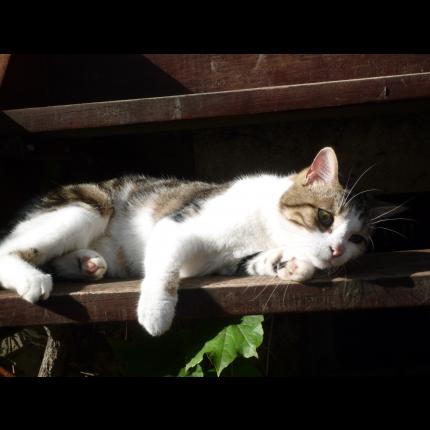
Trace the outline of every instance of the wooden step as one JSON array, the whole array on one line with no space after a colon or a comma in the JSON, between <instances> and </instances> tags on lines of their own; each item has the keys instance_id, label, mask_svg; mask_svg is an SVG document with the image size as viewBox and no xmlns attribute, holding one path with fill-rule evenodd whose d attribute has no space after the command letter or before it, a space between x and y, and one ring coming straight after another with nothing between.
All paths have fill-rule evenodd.
<instances>
[{"instance_id":1,"label":"wooden step","mask_svg":"<svg viewBox=\"0 0 430 430\"><path fill-rule=\"evenodd\" d=\"M178 318L198 318L253 314L282 313L293 313L426 306L430 306L430 249L368 254L349 264L345 271L342 267L333 277L321 277L303 285L291 284L268 277L205 277L184 279L181 283L177 313ZM24 326L48 324L84 323L135 320L140 280L106 280L96 284L65 283L55 286L51 297L46 301L33 305L21 299L12 291L0 290L0 326Z\"/></svg>"},{"instance_id":2,"label":"wooden step","mask_svg":"<svg viewBox=\"0 0 430 430\"><path fill-rule=\"evenodd\" d=\"M297 111L333 107L382 103L430 98L430 72L319 82L290 85L171 96L68 105L6 110L2 113L27 131L33 133L59 132L71 130L88 130L104 128L118 128L128 126L159 124L171 124L183 121L193 121L220 118L240 117L261 114Z\"/></svg>"},{"instance_id":3,"label":"wooden step","mask_svg":"<svg viewBox=\"0 0 430 430\"><path fill-rule=\"evenodd\" d=\"M0 54L0 86L1 86L2 81L8 65L10 58L10 54Z\"/></svg>"}]
</instances>

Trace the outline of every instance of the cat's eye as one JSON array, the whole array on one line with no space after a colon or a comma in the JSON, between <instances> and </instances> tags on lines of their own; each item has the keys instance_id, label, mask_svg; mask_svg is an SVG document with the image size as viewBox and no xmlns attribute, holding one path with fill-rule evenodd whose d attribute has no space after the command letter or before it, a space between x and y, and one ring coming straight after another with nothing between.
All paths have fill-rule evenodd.
<instances>
[{"instance_id":1,"label":"cat's eye","mask_svg":"<svg viewBox=\"0 0 430 430\"><path fill-rule=\"evenodd\" d=\"M334 219L333 215L329 212L325 210L321 209L318 209L318 220L321 225L325 228L330 228L334 221Z\"/></svg>"},{"instance_id":2,"label":"cat's eye","mask_svg":"<svg viewBox=\"0 0 430 430\"><path fill-rule=\"evenodd\" d=\"M366 239L361 235L357 234L354 234L348 239L352 242L356 244L360 244L364 242L365 242Z\"/></svg>"}]
</instances>

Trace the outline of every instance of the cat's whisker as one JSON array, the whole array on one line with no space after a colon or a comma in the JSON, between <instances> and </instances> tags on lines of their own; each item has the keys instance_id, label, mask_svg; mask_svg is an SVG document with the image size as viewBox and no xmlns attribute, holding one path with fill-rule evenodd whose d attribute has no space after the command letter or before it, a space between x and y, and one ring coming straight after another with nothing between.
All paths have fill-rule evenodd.
<instances>
[{"instance_id":1,"label":"cat's whisker","mask_svg":"<svg viewBox=\"0 0 430 430\"><path fill-rule=\"evenodd\" d=\"M281 279L276 285L265 304L264 304L262 309L265 310L269 302L273 295L280 285L281 283Z\"/></svg>"},{"instance_id":2,"label":"cat's whisker","mask_svg":"<svg viewBox=\"0 0 430 430\"><path fill-rule=\"evenodd\" d=\"M367 192L380 191L382 191L379 189L368 189L355 194L355 195L347 200L343 205L345 206L349 204L353 199L359 195Z\"/></svg>"},{"instance_id":3,"label":"cat's whisker","mask_svg":"<svg viewBox=\"0 0 430 430\"><path fill-rule=\"evenodd\" d=\"M398 220L404 220L414 222L416 222L416 220L409 218L398 217L396 218L384 218L384 219L373 222L368 223L368 225L374 225L383 222Z\"/></svg>"},{"instance_id":4,"label":"cat's whisker","mask_svg":"<svg viewBox=\"0 0 430 430\"><path fill-rule=\"evenodd\" d=\"M347 295L347 272L346 265L344 264L339 267L342 267L344 271L344 277L343 294L345 298Z\"/></svg>"},{"instance_id":5,"label":"cat's whisker","mask_svg":"<svg viewBox=\"0 0 430 430\"><path fill-rule=\"evenodd\" d=\"M349 192L348 187L347 189L347 185L346 185L342 192L341 198L340 201L340 205L338 206L343 207L346 197L347 192Z\"/></svg>"},{"instance_id":6,"label":"cat's whisker","mask_svg":"<svg viewBox=\"0 0 430 430\"><path fill-rule=\"evenodd\" d=\"M375 250L375 246L372 238L371 237L370 235L369 238L368 236L370 243L371 241L372 246L372 250Z\"/></svg>"},{"instance_id":7,"label":"cat's whisker","mask_svg":"<svg viewBox=\"0 0 430 430\"><path fill-rule=\"evenodd\" d=\"M243 295L245 295L248 290L248 289L252 286L248 285L243 289L242 294Z\"/></svg>"},{"instance_id":8,"label":"cat's whisker","mask_svg":"<svg viewBox=\"0 0 430 430\"><path fill-rule=\"evenodd\" d=\"M349 191L345 200L346 202L347 200L351 194L353 190L364 175L379 163L375 163L365 170L359 177Z\"/></svg>"},{"instance_id":9,"label":"cat's whisker","mask_svg":"<svg viewBox=\"0 0 430 430\"><path fill-rule=\"evenodd\" d=\"M340 207L343 207L343 205L345 201L345 196L348 191L349 191L348 187L350 179L352 173L352 169L350 169L346 183L346 184L343 190L341 200Z\"/></svg>"},{"instance_id":10,"label":"cat's whisker","mask_svg":"<svg viewBox=\"0 0 430 430\"><path fill-rule=\"evenodd\" d=\"M392 212L402 207L405 207L403 206L414 198L412 197L411 197L404 202L397 206L371 219L371 221L381 218L386 215L387 215Z\"/></svg>"},{"instance_id":11,"label":"cat's whisker","mask_svg":"<svg viewBox=\"0 0 430 430\"><path fill-rule=\"evenodd\" d=\"M270 277L268 281L264 287L263 286L263 290L258 293L254 298L250 299L252 301L258 300L256 299L261 296L267 288L268 288L272 281L276 280L277 276L276 275L271 277Z\"/></svg>"},{"instance_id":12,"label":"cat's whisker","mask_svg":"<svg viewBox=\"0 0 430 430\"><path fill-rule=\"evenodd\" d=\"M353 169L351 168L348 175L347 182L346 181L345 189L347 189L347 187L348 187L352 172Z\"/></svg>"},{"instance_id":13,"label":"cat's whisker","mask_svg":"<svg viewBox=\"0 0 430 430\"><path fill-rule=\"evenodd\" d=\"M250 299L250 301L254 301L258 299L258 297L260 297L264 292L267 288L269 284L266 284L260 292L254 297Z\"/></svg>"},{"instance_id":14,"label":"cat's whisker","mask_svg":"<svg viewBox=\"0 0 430 430\"><path fill-rule=\"evenodd\" d=\"M286 281L287 283L285 288L284 291L282 303L283 307L285 305L285 301L286 295L290 286L291 283L288 281Z\"/></svg>"},{"instance_id":15,"label":"cat's whisker","mask_svg":"<svg viewBox=\"0 0 430 430\"><path fill-rule=\"evenodd\" d=\"M375 227L375 229L380 229L389 231L397 234L402 237L406 240L408 239L407 236L406 236L399 232L398 231L383 227Z\"/></svg>"}]
</instances>

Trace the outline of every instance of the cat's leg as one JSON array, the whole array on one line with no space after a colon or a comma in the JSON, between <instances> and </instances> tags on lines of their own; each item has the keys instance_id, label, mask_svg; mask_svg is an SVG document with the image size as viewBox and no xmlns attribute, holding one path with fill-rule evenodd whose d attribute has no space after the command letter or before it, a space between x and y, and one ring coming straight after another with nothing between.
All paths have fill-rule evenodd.
<instances>
[{"instance_id":1,"label":"cat's leg","mask_svg":"<svg viewBox=\"0 0 430 430\"><path fill-rule=\"evenodd\" d=\"M151 335L156 336L163 334L170 328L175 312L180 271L183 266L195 256L204 252L204 246L202 240L185 225L166 218L158 222L151 234L145 249L144 268L145 277L142 282L137 311L138 321Z\"/></svg>"},{"instance_id":2,"label":"cat's leg","mask_svg":"<svg viewBox=\"0 0 430 430\"><path fill-rule=\"evenodd\" d=\"M36 303L40 299L47 299L49 296L52 289L52 281L51 276L42 272L16 255L10 254L12 255L5 255L0 257L0 283L3 288L15 290L24 299L32 303Z\"/></svg>"},{"instance_id":3,"label":"cat's leg","mask_svg":"<svg viewBox=\"0 0 430 430\"><path fill-rule=\"evenodd\" d=\"M93 281L102 279L107 270L107 264L104 258L97 252L89 249L80 249L56 258L49 262L49 264L58 278L88 281Z\"/></svg>"},{"instance_id":4,"label":"cat's leg","mask_svg":"<svg viewBox=\"0 0 430 430\"><path fill-rule=\"evenodd\" d=\"M242 260L238 268L239 272L250 275L269 276L276 276L284 280L299 282L302 282L311 279L315 272L315 267L309 262L304 259L289 256L285 251L285 248L275 248L264 252L262 252Z\"/></svg>"},{"instance_id":5,"label":"cat's leg","mask_svg":"<svg viewBox=\"0 0 430 430\"><path fill-rule=\"evenodd\" d=\"M90 242L103 233L107 225L108 219L95 210L77 205L70 205L37 214L20 223L0 245L0 285L5 288L15 290L26 300L33 303L37 302L40 298L44 299L48 298L52 288L52 280L50 275L44 273L35 267L46 263L53 258L76 249L86 248Z\"/></svg>"}]
</instances>

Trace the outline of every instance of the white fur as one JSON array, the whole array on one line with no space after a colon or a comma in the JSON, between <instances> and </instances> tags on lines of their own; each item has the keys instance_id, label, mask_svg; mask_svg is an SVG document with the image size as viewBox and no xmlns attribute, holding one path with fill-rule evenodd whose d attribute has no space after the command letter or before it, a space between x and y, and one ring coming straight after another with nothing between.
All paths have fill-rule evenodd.
<instances>
[{"instance_id":1,"label":"white fur","mask_svg":"<svg viewBox=\"0 0 430 430\"><path fill-rule=\"evenodd\" d=\"M71 205L70 206L37 215L30 219L19 224L3 242L0 246L0 283L4 288L16 290L23 298L33 303L39 300L39 298L47 299L52 289L52 283L51 276L43 273L18 257L13 252L35 248L39 250L41 265L55 257L66 253L75 249L86 248L94 238L103 234L108 222L88 209L79 206Z\"/></svg>"},{"instance_id":2,"label":"white fur","mask_svg":"<svg viewBox=\"0 0 430 430\"><path fill-rule=\"evenodd\" d=\"M51 276L43 273L18 257L14 255L7 255L0 257L0 283L4 288L16 290L19 295L24 299L32 303L36 303L40 299L47 299L49 296L52 289L52 281Z\"/></svg>"}]
</instances>

